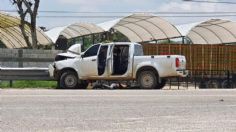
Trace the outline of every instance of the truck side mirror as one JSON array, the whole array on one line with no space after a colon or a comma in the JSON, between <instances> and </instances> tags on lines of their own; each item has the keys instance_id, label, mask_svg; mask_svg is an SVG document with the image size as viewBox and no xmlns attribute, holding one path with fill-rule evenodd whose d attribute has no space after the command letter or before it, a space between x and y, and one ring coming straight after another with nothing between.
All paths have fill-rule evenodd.
<instances>
[{"instance_id":1,"label":"truck side mirror","mask_svg":"<svg viewBox=\"0 0 236 132\"><path fill-rule=\"evenodd\" d=\"M81 58L84 58L84 53L81 53Z\"/></svg>"}]
</instances>

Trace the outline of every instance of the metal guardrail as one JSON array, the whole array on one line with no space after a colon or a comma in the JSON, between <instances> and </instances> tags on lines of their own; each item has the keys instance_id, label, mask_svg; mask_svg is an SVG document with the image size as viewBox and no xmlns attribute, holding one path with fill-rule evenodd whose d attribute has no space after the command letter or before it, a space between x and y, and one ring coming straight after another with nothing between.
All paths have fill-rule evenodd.
<instances>
[{"instance_id":1,"label":"metal guardrail","mask_svg":"<svg viewBox=\"0 0 236 132\"><path fill-rule=\"evenodd\" d=\"M53 80L49 77L49 73L48 68L0 68L0 80L43 80L47 81L48 80Z\"/></svg>"},{"instance_id":2,"label":"metal guardrail","mask_svg":"<svg viewBox=\"0 0 236 132\"><path fill-rule=\"evenodd\" d=\"M170 90L172 86L176 86L179 90L181 85L188 89L189 86L196 88L204 89L217 88L236 88L236 74L227 70L191 70L190 68L189 73L190 74L186 77L175 77L169 78L169 80L167 84L169 84L169 86Z\"/></svg>"}]
</instances>

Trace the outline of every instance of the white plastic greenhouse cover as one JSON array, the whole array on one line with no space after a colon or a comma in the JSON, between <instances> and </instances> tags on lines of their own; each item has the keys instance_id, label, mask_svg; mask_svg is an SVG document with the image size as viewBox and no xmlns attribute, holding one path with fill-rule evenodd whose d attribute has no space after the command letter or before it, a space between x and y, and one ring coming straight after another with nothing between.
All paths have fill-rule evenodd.
<instances>
[{"instance_id":1,"label":"white plastic greenhouse cover","mask_svg":"<svg viewBox=\"0 0 236 132\"><path fill-rule=\"evenodd\" d=\"M229 21L227 20L216 19L213 19L206 21L199 24L192 28L187 35L187 39L188 37L192 42L194 44L224 44L235 43L236 41L236 22Z\"/></svg>"},{"instance_id":2,"label":"white plastic greenhouse cover","mask_svg":"<svg viewBox=\"0 0 236 132\"><path fill-rule=\"evenodd\" d=\"M52 38L50 39L54 42L52 43L55 43L60 35L60 33L68 26L65 26L61 27L56 27L50 30L45 32L46 35L50 38Z\"/></svg>"},{"instance_id":3,"label":"white plastic greenhouse cover","mask_svg":"<svg viewBox=\"0 0 236 132\"><path fill-rule=\"evenodd\" d=\"M176 27L167 21L157 16L149 14L133 14L126 17L98 24L98 26L102 27L105 31L108 31L113 28L114 29L120 32L124 35L132 42L140 42L156 40L160 40L174 38L181 37L181 35L179 31L178 31Z\"/></svg>"},{"instance_id":4,"label":"white plastic greenhouse cover","mask_svg":"<svg viewBox=\"0 0 236 132\"><path fill-rule=\"evenodd\" d=\"M66 38L68 39L77 37L82 36L93 34L104 32L104 30L98 26L94 24L88 23L75 23L68 26L62 27L57 27L50 30L45 33L53 40L54 44L55 43L59 36L62 35Z\"/></svg>"},{"instance_id":5,"label":"white plastic greenhouse cover","mask_svg":"<svg viewBox=\"0 0 236 132\"><path fill-rule=\"evenodd\" d=\"M18 48L27 47L27 45L24 39L20 29L19 27L20 23L20 19L19 18L8 14L3 12L0 12L0 40L5 44L7 48ZM41 29L37 28L37 32L38 42L39 44L44 45L52 44L52 42L44 33ZM29 28L28 29L27 27L26 32L29 37L30 38L31 36L31 34ZM30 40L32 39L28 39Z\"/></svg>"},{"instance_id":6,"label":"white plastic greenhouse cover","mask_svg":"<svg viewBox=\"0 0 236 132\"><path fill-rule=\"evenodd\" d=\"M167 21L157 16L149 14L133 14L126 17L113 20L98 24L97 25L88 23L77 23L64 27L57 27L48 31L46 33L53 41L55 43L59 36L62 35L68 39L72 38L99 33L100 33L114 29L120 32L124 35L132 42L140 42L158 40L169 39L174 38L181 37L181 35L177 28Z\"/></svg>"}]
</instances>

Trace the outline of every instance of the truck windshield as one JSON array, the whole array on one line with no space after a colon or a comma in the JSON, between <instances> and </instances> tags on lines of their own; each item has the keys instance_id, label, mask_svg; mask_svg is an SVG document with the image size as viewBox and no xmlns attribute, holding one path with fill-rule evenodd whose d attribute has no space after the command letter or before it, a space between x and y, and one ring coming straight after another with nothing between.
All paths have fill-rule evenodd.
<instances>
[{"instance_id":1,"label":"truck windshield","mask_svg":"<svg viewBox=\"0 0 236 132\"><path fill-rule=\"evenodd\" d=\"M143 56L143 49L141 45L134 45L134 56Z\"/></svg>"}]
</instances>

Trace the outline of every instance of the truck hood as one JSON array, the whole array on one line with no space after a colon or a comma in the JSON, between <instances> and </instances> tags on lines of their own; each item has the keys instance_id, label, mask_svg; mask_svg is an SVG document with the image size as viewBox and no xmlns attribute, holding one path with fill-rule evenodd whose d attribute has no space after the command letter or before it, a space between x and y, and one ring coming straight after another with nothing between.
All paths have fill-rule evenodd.
<instances>
[{"instance_id":1,"label":"truck hood","mask_svg":"<svg viewBox=\"0 0 236 132\"><path fill-rule=\"evenodd\" d=\"M65 52L67 53L62 53L56 55L72 58L79 57L82 55L78 54L76 54L69 52Z\"/></svg>"},{"instance_id":2,"label":"truck hood","mask_svg":"<svg viewBox=\"0 0 236 132\"><path fill-rule=\"evenodd\" d=\"M61 56L71 58L80 57L81 55L81 44L75 44L73 45L68 49L66 53L60 53L56 55Z\"/></svg>"}]
</instances>

